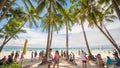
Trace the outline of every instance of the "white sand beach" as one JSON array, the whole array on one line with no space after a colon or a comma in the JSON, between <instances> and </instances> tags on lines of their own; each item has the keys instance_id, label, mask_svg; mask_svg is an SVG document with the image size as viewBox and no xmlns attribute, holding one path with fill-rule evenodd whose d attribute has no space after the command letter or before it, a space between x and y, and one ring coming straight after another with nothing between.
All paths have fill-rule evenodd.
<instances>
[{"instance_id":1,"label":"white sand beach","mask_svg":"<svg viewBox=\"0 0 120 68\"><path fill-rule=\"evenodd\" d=\"M33 51L27 51L26 55L24 55L24 62L22 64L23 68L47 68L47 64L39 65L41 62L42 61L38 59L38 55L37 54L37 59L33 59L35 60L31 62L31 52ZM60 62L59 65L60 67L58 68L82 68L82 64L81 59L77 52L79 51L75 50L71 52L74 52L77 65L72 64L67 62L65 59L66 58L60 58ZM108 53L107 51L102 50L100 51L96 52L98 51L92 51L93 56L94 55L97 55L98 53L101 54L101 55L103 59L105 63L107 59L106 58L107 56L111 56L109 57L113 58L112 51L110 52L112 53ZM97 68L95 63L91 62L93 61L88 61L87 63L87 67L90 68ZM7 56L12 53L9 51L10 52L6 51L2 51L4 52L0 53L0 59L5 56ZM18 60L20 64L20 59L19 61L20 58ZM54 51L52 53L54 56ZM52 66L50 67L52 68Z\"/></svg>"}]
</instances>

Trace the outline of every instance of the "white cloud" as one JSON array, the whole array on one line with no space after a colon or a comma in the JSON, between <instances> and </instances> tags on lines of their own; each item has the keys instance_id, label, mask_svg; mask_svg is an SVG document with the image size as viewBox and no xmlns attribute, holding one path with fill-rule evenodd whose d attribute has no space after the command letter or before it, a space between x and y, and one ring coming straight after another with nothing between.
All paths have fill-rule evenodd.
<instances>
[{"instance_id":1,"label":"white cloud","mask_svg":"<svg viewBox=\"0 0 120 68\"><path fill-rule=\"evenodd\" d=\"M10 46L8 45L12 46L10 45L19 46L23 46L25 38L26 39L28 39L28 47L36 47L41 48L46 47L47 39L47 34L42 32L40 32L40 29L36 29L22 28L28 31L26 32L28 33L20 34L19 35L20 38L15 40L13 39L6 45ZM96 28L92 29L88 28L86 24L85 26L84 24L88 40L89 43L91 47L96 46L107 45L111 45L111 44L103 34L97 29ZM72 30L73 31L69 32L69 47L86 47L85 44L84 38L81 27L80 25L74 25L72 28ZM60 32L59 30L59 34L54 33L53 38L52 48L53 47L66 47L66 38L65 33L66 35L65 28L63 28ZM115 39L117 42L118 43L120 44L120 38L119 34L120 36L120 30L119 32L120 28L119 23L113 23L108 25L107 26L107 27L112 35Z\"/></svg>"}]
</instances>

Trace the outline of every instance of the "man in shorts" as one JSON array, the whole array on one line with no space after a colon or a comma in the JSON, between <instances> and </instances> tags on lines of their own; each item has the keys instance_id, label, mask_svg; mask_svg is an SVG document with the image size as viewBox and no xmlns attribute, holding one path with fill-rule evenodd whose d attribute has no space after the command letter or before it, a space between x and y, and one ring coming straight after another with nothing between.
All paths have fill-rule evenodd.
<instances>
[{"instance_id":1,"label":"man in shorts","mask_svg":"<svg viewBox=\"0 0 120 68\"><path fill-rule=\"evenodd\" d=\"M86 61L87 63L86 53L82 50L81 56L82 64L83 68L87 68Z\"/></svg>"}]
</instances>

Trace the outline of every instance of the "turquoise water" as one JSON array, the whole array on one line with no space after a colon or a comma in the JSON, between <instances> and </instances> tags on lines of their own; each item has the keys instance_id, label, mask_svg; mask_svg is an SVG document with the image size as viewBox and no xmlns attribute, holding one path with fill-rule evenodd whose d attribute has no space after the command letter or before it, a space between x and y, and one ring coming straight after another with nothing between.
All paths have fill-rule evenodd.
<instances>
[{"instance_id":1,"label":"turquoise water","mask_svg":"<svg viewBox=\"0 0 120 68\"><path fill-rule=\"evenodd\" d=\"M5 47L4 46L3 51L22 51L23 49L23 47L10 46L9 47ZM44 50L45 52L46 48L32 48L28 47L27 50L28 51L39 51ZM88 50L85 48L69 48L69 51L82 50ZM65 51L67 49L65 48L51 48L54 50L59 50L60 51L61 50ZM91 51L99 51L101 49L97 48L92 48ZM104 50L109 51L109 50L113 50L113 48L104 48Z\"/></svg>"}]
</instances>

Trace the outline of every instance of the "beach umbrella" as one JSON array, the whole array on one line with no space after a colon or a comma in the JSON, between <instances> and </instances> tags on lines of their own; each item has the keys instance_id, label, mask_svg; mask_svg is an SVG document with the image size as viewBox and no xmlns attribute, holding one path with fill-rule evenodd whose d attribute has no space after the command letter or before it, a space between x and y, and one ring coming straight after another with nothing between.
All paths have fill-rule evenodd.
<instances>
[{"instance_id":1,"label":"beach umbrella","mask_svg":"<svg viewBox=\"0 0 120 68\"><path fill-rule=\"evenodd\" d=\"M24 43L23 53L25 56L26 52L26 47L28 42L27 38Z\"/></svg>"}]
</instances>

